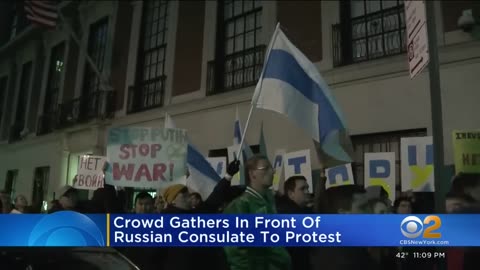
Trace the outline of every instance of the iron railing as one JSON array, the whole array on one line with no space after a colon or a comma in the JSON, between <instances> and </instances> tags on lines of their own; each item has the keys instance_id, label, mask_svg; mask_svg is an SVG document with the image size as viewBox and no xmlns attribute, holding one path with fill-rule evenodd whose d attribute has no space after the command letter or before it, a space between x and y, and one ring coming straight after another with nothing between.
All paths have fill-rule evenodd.
<instances>
[{"instance_id":1,"label":"iron railing","mask_svg":"<svg viewBox=\"0 0 480 270\"><path fill-rule=\"evenodd\" d=\"M332 26L332 34L333 62L334 66L339 66L401 54L406 52L405 21L404 6L400 5L395 7L353 18L346 22Z\"/></svg>"},{"instance_id":2,"label":"iron railing","mask_svg":"<svg viewBox=\"0 0 480 270\"><path fill-rule=\"evenodd\" d=\"M265 46L261 45L256 47L232 54L220 60L214 60L209 62L207 68L207 94L210 95L255 85L259 78L262 70L265 54Z\"/></svg>"},{"instance_id":3,"label":"iron railing","mask_svg":"<svg viewBox=\"0 0 480 270\"><path fill-rule=\"evenodd\" d=\"M166 76L161 76L151 80L145 81L140 84L136 86L130 86L128 90L128 96L127 113L133 113L147 110L155 108L160 107L164 104L164 95Z\"/></svg>"},{"instance_id":4,"label":"iron railing","mask_svg":"<svg viewBox=\"0 0 480 270\"><path fill-rule=\"evenodd\" d=\"M58 127L61 128L69 127L76 124L86 122L93 119L102 119L111 118L114 116L115 108L115 91L96 91L91 93L83 95L81 97L65 102L59 106L59 118Z\"/></svg>"},{"instance_id":5,"label":"iron railing","mask_svg":"<svg viewBox=\"0 0 480 270\"><path fill-rule=\"evenodd\" d=\"M22 138L22 137L21 133L24 128L24 127L23 123L14 123L10 128L9 132L8 143L13 143L21 140Z\"/></svg>"},{"instance_id":6,"label":"iron railing","mask_svg":"<svg viewBox=\"0 0 480 270\"><path fill-rule=\"evenodd\" d=\"M59 119L58 117L58 113L55 111L52 112L43 114L38 119L36 134L38 136L47 134L52 132L57 128Z\"/></svg>"}]
</instances>

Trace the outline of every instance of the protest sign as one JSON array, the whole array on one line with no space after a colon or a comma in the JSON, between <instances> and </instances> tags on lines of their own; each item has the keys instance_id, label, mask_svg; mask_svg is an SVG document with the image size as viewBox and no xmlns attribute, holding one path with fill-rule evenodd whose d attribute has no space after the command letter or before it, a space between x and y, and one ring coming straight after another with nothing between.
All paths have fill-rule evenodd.
<instances>
[{"instance_id":1,"label":"protest sign","mask_svg":"<svg viewBox=\"0 0 480 270\"><path fill-rule=\"evenodd\" d=\"M365 187L374 186L382 186L388 194L389 199L393 202L395 199L395 186L396 182L395 175L395 152L389 152L387 153L365 153L364 161L365 165L364 176L364 181Z\"/></svg>"},{"instance_id":2,"label":"protest sign","mask_svg":"<svg viewBox=\"0 0 480 270\"><path fill-rule=\"evenodd\" d=\"M130 128L113 128L109 130L107 150L107 156L109 164L106 174L106 183L118 186L145 188L159 188L170 185L177 179L181 179L185 175L186 169L187 135L185 130L141 127L132 127Z\"/></svg>"},{"instance_id":3,"label":"protest sign","mask_svg":"<svg viewBox=\"0 0 480 270\"><path fill-rule=\"evenodd\" d=\"M427 137L413 137L401 138L401 183L403 192L410 190L417 192L434 192L434 174L433 151L433 140L431 136Z\"/></svg>"},{"instance_id":4,"label":"protest sign","mask_svg":"<svg viewBox=\"0 0 480 270\"><path fill-rule=\"evenodd\" d=\"M226 173L227 161L226 157L210 157L205 159L207 159L207 160L211 165L220 177L224 177Z\"/></svg>"},{"instance_id":5,"label":"protest sign","mask_svg":"<svg viewBox=\"0 0 480 270\"><path fill-rule=\"evenodd\" d=\"M310 154L310 150L309 149L303 150L284 154L284 161L283 168L284 166L285 180L292 176L297 175L301 175L305 177L309 186L309 192L313 194L312 174Z\"/></svg>"},{"instance_id":6,"label":"protest sign","mask_svg":"<svg viewBox=\"0 0 480 270\"><path fill-rule=\"evenodd\" d=\"M325 186L326 189L337 186L346 185L353 185L354 183L353 173L351 163L347 163L349 164L346 164L326 169L325 172L327 178Z\"/></svg>"},{"instance_id":7,"label":"protest sign","mask_svg":"<svg viewBox=\"0 0 480 270\"><path fill-rule=\"evenodd\" d=\"M283 181L281 181L281 178L283 174L283 164L284 156L286 152L284 149L280 149L275 152L272 166L275 170L272 187L272 189L276 191L281 190L280 186Z\"/></svg>"},{"instance_id":8,"label":"protest sign","mask_svg":"<svg viewBox=\"0 0 480 270\"><path fill-rule=\"evenodd\" d=\"M77 189L95 190L104 186L103 174L103 169L106 161L106 157L98 156L83 155L79 157L79 161L77 169L77 174L74 180L73 187Z\"/></svg>"},{"instance_id":9,"label":"protest sign","mask_svg":"<svg viewBox=\"0 0 480 270\"><path fill-rule=\"evenodd\" d=\"M461 172L468 173L480 173L480 130L471 130L469 131L465 130L461 131L457 130L453 132L453 147L454 155L455 171L457 174Z\"/></svg>"}]
</instances>

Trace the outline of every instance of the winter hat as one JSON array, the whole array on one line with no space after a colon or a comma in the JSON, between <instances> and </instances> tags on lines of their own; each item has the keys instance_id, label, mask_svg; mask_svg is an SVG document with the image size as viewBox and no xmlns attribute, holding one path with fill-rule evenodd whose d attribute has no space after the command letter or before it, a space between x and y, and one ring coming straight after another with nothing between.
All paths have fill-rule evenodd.
<instances>
[{"instance_id":1,"label":"winter hat","mask_svg":"<svg viewBox=\"0 0 480 270\"><path fill-rule=\"evenodd\" d=\"M163 196L165 200L168 204L171 204L178 194L188 189L185 185L179 184L174 184L176 185L169 186L169 187L165 189Z\"/></svg>"}]
</instances>

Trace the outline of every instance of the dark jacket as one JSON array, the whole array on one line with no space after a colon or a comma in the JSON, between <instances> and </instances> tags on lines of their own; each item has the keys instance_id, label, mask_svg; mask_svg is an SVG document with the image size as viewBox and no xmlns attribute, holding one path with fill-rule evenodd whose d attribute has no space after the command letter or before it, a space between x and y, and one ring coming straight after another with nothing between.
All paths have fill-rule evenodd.
<instances>
[{"instance_id":1,"label":"dark jacket","mask_svg":"<svg viewBox=\"0 0 480 270\"><path fill-rule=\"evenodd\" d=\"M157 269L193 270L191 269L229 270L229 269L223 249L218 247L212 247L208 248L204 247L170 247L157 249L157 252L161 253L161 259L154 260L162 266ZM227 198L230 187L230 181L223 179L215 186L214 189L207 199L196 208L192 210L183 210L170 205L161 213L163 214L187 214L210 213L216 213Z\"/></svg>"},{"instance_id":2,"label":"dark jacket","mask_svg":"<svg viewBox=\"0 0 480 270\"><path fill-rule=\"evenodd\" d=\"M292 270L299 270L310 269L310 255L311 247L287 247L287 250L290 255L292 263ZM301 207L291 200L286 196L277 196L276 199L277 212L280 214L308 214L312 213L312 210L304 207Z\"/></svg>"}]
</instances>

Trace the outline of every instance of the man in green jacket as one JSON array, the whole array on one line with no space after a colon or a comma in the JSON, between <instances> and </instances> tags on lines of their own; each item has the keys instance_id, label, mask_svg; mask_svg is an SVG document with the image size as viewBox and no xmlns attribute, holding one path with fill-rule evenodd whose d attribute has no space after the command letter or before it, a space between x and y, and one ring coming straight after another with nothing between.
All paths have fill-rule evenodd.
<instances>
[{"instance_id":1,"label":"man in green jacket","mask_svg":"<svg viewBox=\"0 0 480 270\"><path fill-rule=\"evenodd\" d=\"M268 188L272 185L274 171L271 164L265 156L258 155L249 159L246 163L246 179L247 187L244 193L233 201L226 208L224 212L232 214L276 214L275 201L273 191ZM231 270L287 270L291 269L291 260L287 250L283 247L254 248L250 247L225 247L228 261Z\"/></svg>"}]
</instances>

